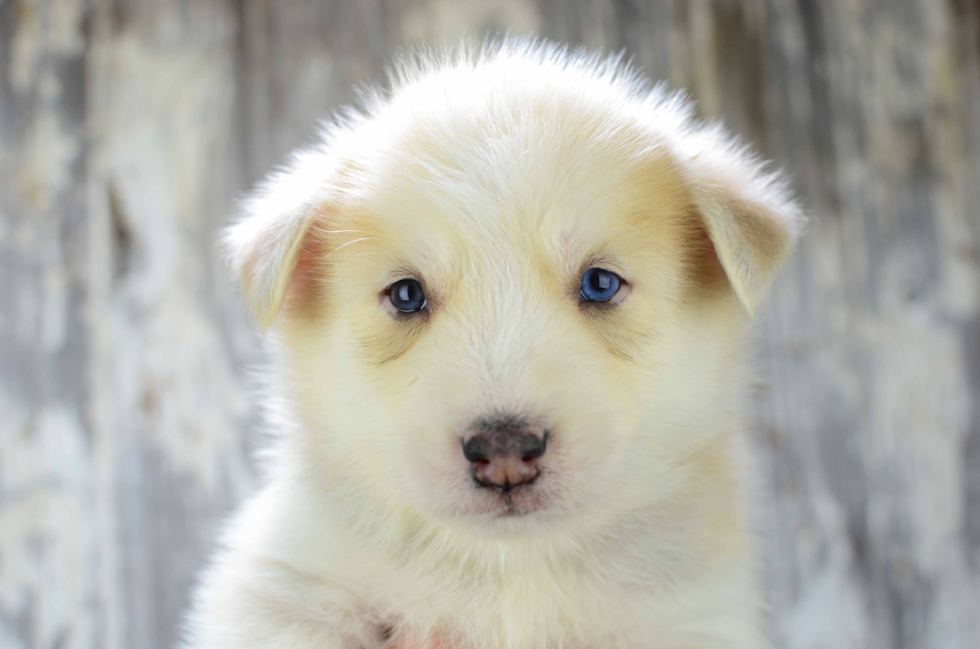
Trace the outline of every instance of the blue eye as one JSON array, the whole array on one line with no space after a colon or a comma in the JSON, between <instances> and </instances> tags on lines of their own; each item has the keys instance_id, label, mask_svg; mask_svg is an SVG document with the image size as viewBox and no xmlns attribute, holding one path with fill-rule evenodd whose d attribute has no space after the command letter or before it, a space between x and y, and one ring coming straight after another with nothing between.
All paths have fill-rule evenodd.
<instances>
[{"instance_id":1,"label":"blue eye","mask_svg":"<svg viewBox=\"0 0 980 649\"><path fill-rule=\"evenodd\" d=\"M616 295L621 286L622 279L613 272L599 268L590 268L585 273L582 280L579 296L582 301L595 302L606 302Z\"/></svg>"},{"instance_id":2,"label":"blue eye","mask_svg":"<svg viewBox=\"0 0 980 649\"><path fill-rule=\"evenodd\" d=\"M420 282L413 279L404 279L396 282L391 285L388 290L389 299L394 307L400 312L407 313L422 311L427 305L427 300Z\"/></svg>"}]
</instances>

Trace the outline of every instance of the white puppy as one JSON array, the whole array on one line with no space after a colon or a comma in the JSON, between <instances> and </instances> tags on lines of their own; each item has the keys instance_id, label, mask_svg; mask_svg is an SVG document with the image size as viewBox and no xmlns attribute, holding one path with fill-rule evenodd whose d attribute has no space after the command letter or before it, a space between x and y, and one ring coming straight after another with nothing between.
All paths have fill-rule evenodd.
<instances>
[{"instance_id":1,"label":"white puppy","mask_svg":"<svg viewBox=\"0 0 980 649\"><path fill-rule=\"evenodd\" d=\"M278 359L269 396L276 432L266 487L238 514L199 590L189 626L190 648L260 648L688 648L764 646L747 513L747 463L742 451L745 325L794 244L802 219L783 182L721 129L696 122L683 98L652 88L619 63L525 41L437 57L418 56L400 66L389 91L372 93L360 112L350 112L327 127L319 144L299 152L249 199L226 241L249 303L264 328L273 327Z\"/></svg>"}]
</instances>

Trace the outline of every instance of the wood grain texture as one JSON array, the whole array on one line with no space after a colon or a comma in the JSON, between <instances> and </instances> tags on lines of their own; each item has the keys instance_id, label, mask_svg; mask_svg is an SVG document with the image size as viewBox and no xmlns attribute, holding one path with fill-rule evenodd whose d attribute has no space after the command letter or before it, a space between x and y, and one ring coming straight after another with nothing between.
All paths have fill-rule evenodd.
<instances>
[{"instance_id":1,"label":"wood grain texture","mask_svg":"<svg viewBox=\"0 0 980 649\"><path fill-rule=\"evenodd\" d=\"M759 322L760 385L754 396L754 437L767 504L759 514L772 635L779 646L797 649L974 648L980 641L980 8L968 0L606 0L383 1L159 0L0 0L0 646L7 648L161 648L173 645L187 592L225 513L255 487L252 452L261 435L248 373L263 353L214 246L215 230L232 210L235 197L296 146L310 140L318 119L355 98L353 86L377 78L396 47L510 30L627 53L652 77L691 91L705 117L721 117L762 152L790 170L811 217L808 233Z\"/></svg>"}]
</instances>

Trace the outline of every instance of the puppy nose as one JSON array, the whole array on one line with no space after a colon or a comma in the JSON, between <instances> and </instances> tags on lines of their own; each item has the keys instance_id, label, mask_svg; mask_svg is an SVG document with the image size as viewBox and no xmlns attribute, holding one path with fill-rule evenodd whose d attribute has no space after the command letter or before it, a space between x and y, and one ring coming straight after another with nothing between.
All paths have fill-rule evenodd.
<instances>
[{"instance_id":1,"label":"puppy nose","mask_svg":"<svg viewBox=\"0 0 980 649\"><path fill-rule=\"evenodd\" d=\"M541 427L527 425L522 419L512 417L478 421L470 428L463 446L464 457L473 464L474 477L480 484L505 490L533 481L539 474L538 459L545 453L548 435Z\"/></svg>"}]
</instances>

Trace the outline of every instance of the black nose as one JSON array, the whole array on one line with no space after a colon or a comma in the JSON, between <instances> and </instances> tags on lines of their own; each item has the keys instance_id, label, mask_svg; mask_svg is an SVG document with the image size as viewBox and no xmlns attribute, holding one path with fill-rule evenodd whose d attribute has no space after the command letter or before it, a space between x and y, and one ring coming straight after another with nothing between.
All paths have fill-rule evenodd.
<instances>
[{"instance_id":1,"label":"black nose","mask_svg":"<svg viewBox=\"0 0 980 649\"><path fill-rule=\"evenodd\" d=\"M521 418L513 416L497 417L477 420L468 430L463 445L463 455L473 466L473 477L482 485L506 489L533 481L539 474L538 460L546 451L548 435L543 428L529 424Z\"/></svg>"},{"instance_id":2,"label":"black nose","mask_svg":"<svg viewBox=\"0 0 980 649\"><path fill-rule=\"evenodd\" d=\"M537 459L545 453L547 441L546 435L542 434L524 432L505 436L498 433L490 434L479 433L470 438L463 446L463 453L467 460L474 462L488 461L495 457L510 456L519 457L523 459Z\"/></svg>"}]
</instances>

